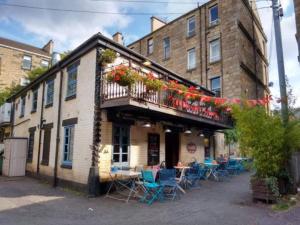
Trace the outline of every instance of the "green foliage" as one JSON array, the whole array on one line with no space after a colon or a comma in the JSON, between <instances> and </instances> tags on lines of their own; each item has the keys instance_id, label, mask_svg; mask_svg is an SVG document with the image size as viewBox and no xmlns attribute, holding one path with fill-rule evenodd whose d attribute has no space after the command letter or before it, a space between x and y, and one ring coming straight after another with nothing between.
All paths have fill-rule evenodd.
<instances>
[{"instance_id":1,"label":"green foliage","mask_svg":"<svg viewBox=\"0 0 300 225\"><path fill-rule=\"evenodd\" d=\"M63 59L71 53L71 51L70 50L66 50L68 51L64 51L63 53L60 53L61 61Z\"/></svg>"},{"instance_id":2,"label":"green foliage","mask_svg":"<svg viewBox=\"0 0 300 225\"><path fill-rule=\"evenodd\" d=\"M100 56L99 61L100 64L104 65L114 62L114 60L115 60L117 56L116 52L110 49L107 49L103 51Z\"/></svg>"},{"instance_id":3,"label":"green foliage","mask_svg":"<svg viewBox=\"0 0 300 225\"><path fill-rule=\"evenodd\" d=\"M287 152L287 154L290 154L295 151L299 151L300 149L300 121L298 120L292 120L294 121L289 121L285 128L285 132L284 143L285 148Z\"/></svg>"},{"instance_id":4,"label":"green foliage","mask_svg":"<svg viewBox=\"0 0 300 225\"><path fill-rule=\"evenodd\" d=\"M226 144L228 145L233 144L238 142L238 136L237 131L234 127L234 129L229 129L224 131L225 141Z\"/></svg>"},{"instance_id":5,"label":"green foliage","mask_svg":"<svg viewBox=\"0 0 300 225\"><path fill-rule=\"evenodd\" d=\"M27 75L26 79L27 79L31 82L39 76L47 71L48 68L43 67L39 67L37 68L36 68L30 71Z\"/></svg>"},{"instance_id":6,"label":"green foliage","mask_svg":"<svg viewBox=\"0 0 300 225\"><path fill-rule=\"evenodd\" d=\"M142 79L143 83L146 87L147 91L157 91L161 90L164 84L163 81L160 80L154 77L152 73L148 73L146 77L142 77L144 78Z\"/></svg>"},{"instance_id":7,"label":"green foliage","mask_svg":"<svg viewBox=\"0 0 300 225\"><path fill-rule=\"evenodd\" d=\"M278 116L270 116L263 107L255 107L251 108L246 106L242 107L234 107L233 111L233 115L236 120L236 128L239 135L239 140L241 151L246 155L253 157L254 161L254 166L256 170L256 175L263 178L268 177L276 176L283 167L284 165L284 155L283 151L284 147L284 135L285 131L280 119Z\"/></svg>"},{"instance_id":8,"label":"green foliage","mask_svg":"<svg viewBox=\"0 0 300 225\"><path fill-rule=\"evenodd\" d=\"M21 90L22 86L21 85L17 85L13 84L9 87L7 87L1 90L0 91L0 105L4 104L7 98L8 98L16 93L20 90Z\"/></svg>"}]
</instances>

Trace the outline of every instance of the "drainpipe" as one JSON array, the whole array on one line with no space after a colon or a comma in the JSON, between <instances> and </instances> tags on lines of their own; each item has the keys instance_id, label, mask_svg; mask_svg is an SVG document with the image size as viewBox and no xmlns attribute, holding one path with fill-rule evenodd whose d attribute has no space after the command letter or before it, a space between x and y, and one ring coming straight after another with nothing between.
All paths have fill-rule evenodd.
<instances>
[{"instance_id":1,"label":"drainpipe","mask_svg":"<svg viewBox=\"0 0 300 225\"><path fill-rule=\"evenodd\" d=\"M14 98L12 102L11 105L12 103L11 110L11 119L10 117L11 123L11 129L10 136L13 137L14 135L13 130L14 132L14 125L15 117L14 119L15 115L15 100Z\"/></svg>"},{"instance_id":2,"label":"drainpipe","mask_svg":"<svg viewBox=\"0 0 300 225\"><path fill-rule=\"evenodd\" d=\"M56 144L55 157L54 174L53 187L56 187L58 182L57 175L58 161L58 157L60 142L60 129L61 117L61 113L62 95L62 88L63 76L63 72L61 68L60 69L60 76L59 93L58 106L58 110L57 115L58 113L57 120L57 127Z\"/></svg>"},{"instance_id":3,"label":"drainpipe","mask_svg":"<svg viewBox=\"0 0 300 225\"><path fill-rule=\"evenodd\" d=\"M200 6L198 4L199 16L200 26L199 30L200 34L199 32L200 46L200 60L199 58L200 66L200 83L202 87L203 84L203 69L202 54L202 31L201 33L202 29L201 23L202 19L202 15Z\"/></svg>"},{"instance_id":4,"label":"drainpipe","mask_svg":"<svg viewBox=\"0 0 300 225\"><path fill-rule=\"evenodd\" d=\"M45 80L43 83L42 93L42 97L41 112L40 118L39 131L39 137L38 150L37 167L37 174L39 174L40 164L40 159L41 143L42 132L43 120L44 104L44 100L45 84Z\"/></svg>"},{"instance_id":5,"label":"drainpipe","mask_svg":"<svg viewBox=\"0 0 300 225\"><path fill-rule=\"evenodd\" d=\"M208 61L207 63L208 59L208 52L207 47L208 43L207 40L208 42L207 35L207 15L206 17L207 11L205 6L204 9L204 13L205 17L204 15L205 21L204 31L205 39L205 65L206 79L206 83L205 85L207 89L209 89L208 84Z\"/></svg>"},{"instance_id":6,"label":"drainpipe","mask_svg":"<svg viewBox=\"0 0 300 225\"><path fill-rule=\"evenodd\" d=\"M101 86L103 69L102 68L103 65L99 65L99 61L98 60L102 50L97 48L96 57L95 80L95 86L94 107L94 111L93 132L93 136L92 155L91 166L89 171L88 184L88 196L91 197L95 197L99 195L100 186L99 167L98 168L99 160L99 149L101 141L101 107Z\"/></svg>"}]
</instances>

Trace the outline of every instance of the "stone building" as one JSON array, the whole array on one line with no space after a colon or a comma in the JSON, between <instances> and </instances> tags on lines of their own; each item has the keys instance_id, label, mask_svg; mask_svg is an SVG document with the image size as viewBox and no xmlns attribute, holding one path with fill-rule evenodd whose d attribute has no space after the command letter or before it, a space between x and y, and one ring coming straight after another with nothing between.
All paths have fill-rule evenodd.
<instances>
[{"instance_id":1,"label":"stone building","mask_svg":"<svg viewBox=\"0 0 300 225\"><path fill-rule=\"evenodd\" d=\"M120 85L116 82L109 82L106 78L110 71L122 65L144 78L148 74L167 82L176 81L188 86L194 86L209 96L214 96L214 93L192 82L139 54L97 33L81 45L39 77L10 98L12 119L11 124L13 138L28 138L27 162L26 167L27 173L54 181L55 185L73 185L77 188L83 188L87 187L90 168L98 165L102 183L107 181L112 166L129 167L157 165L165 161L168 167L172 167L180 161L185 164L195 160L203 162L205 156L211 156L215 155L214 146L206 144L215 130L231 128L232 124L226 113L212 115L211 106L200 105L200 101L178 105L170 100L173 92L166 90L147 92L145 84L138 80L130 87ZM105 49L114 50L117 54L117 58L111 63L101 67L99 62Z\"/></svg>"},{"instance_id":2,"label":"stone building","mask_svg":"<svg viewBox=\"0 0 300 225\"><path fill-rule=\"evenodd\" d=\"M53 42L51 39L47 44L41 48L36 47L22 43L0 37L0 89L2 89L9 86L13 83L20 84L22 78L31 70L37 67L48 67L50 64L51 57L53 50Z\"/></svg>"},{"instance_id":3,"label":"stone building","mask_svg":"<svg viewBox=\"0 0 300 225\"><path fill-rule=\"evenodd\" d=\"M226 1L212 0L179 17L168 23L154 17L151 18L151 32L140 39L128 45L129 48L139 53L148 57L167 68L184 76L184 77L213 91L219 96L231 98L239 98L243 97L251 99L257 99L265 97L268 93L268 64L266 48L267 37L264 32L256 9L256 5L254 1L250 3L246 0L230 0Z\"/></svg>"},{"instance_id":4,"label":"stone building","mask_svg":"<svg viewBox=\"0 0 300 225\"><path fill-rule=\"evenodd\" d=\"M298 45L298 54L299 52L298 60L300 63L300 1L298 0L294 0L295 17L296 21L296 38Z\"/></svg>"}]
</instances>

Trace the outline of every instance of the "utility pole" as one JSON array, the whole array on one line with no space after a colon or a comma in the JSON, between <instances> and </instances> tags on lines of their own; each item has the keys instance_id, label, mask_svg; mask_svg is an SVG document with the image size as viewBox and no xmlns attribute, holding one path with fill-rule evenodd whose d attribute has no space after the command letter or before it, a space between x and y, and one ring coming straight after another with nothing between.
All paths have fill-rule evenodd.
<instances>
[{"instance_id":1,"label":"utility pole","mask_svg":"<svg viewBox=\"0 0 300 225\"><path fill-rule=\"evenodd\" d=\"M279 82L280 88L281 106L281 110L282 120L285 126L287 124L288 120L288 102L286 86L286 78L284 62L283 50L282 43L281 29L280 22L280 17L282 17L282 9L280 5L279 4L278 0L272 0L272 4L274 23L274 28L276 44L277 60L278 68Z\"/></svg>"}]
</instances>

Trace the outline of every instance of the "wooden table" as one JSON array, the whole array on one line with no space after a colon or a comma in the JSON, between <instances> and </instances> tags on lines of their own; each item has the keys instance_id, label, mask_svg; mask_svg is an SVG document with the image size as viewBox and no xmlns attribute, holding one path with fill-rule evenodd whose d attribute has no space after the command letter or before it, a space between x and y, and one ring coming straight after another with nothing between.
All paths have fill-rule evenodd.
<instances>
[{"instance_id":1,"label":"wooden table","mask_svg":"<svg viewBox=\"0 0 300 225\"><path fill-rule=\"evenodd\" d=\"M186 181L184 179L186 170L192 168L188 166L175 166L174 168L180 171L180 175L178 179L177 177L176 179L178 186L178 188L181 192L185 194L186 193L184 189L179 185L182 183Z\"/></svg>"},{"instance_id":2,"label":"wooden table","mask_svg":"<svg viewBox=\"0 0 300 225\"><path fill-rule=\"evenodd\" d=\"M135 181L139 179L139 177L141 174L141 172L137 172L125 170L118 170L109 173L111 178L112 182L106 194L106 197L127 202L127 204L132 196L137 194L136 188L135 185ZM124 198L120 198L115 196L111 194L112 187L115 187L115 191L120 195L126 197ZM123 193L128 190L128 194Z\"/></svg>"}]
</instances>

